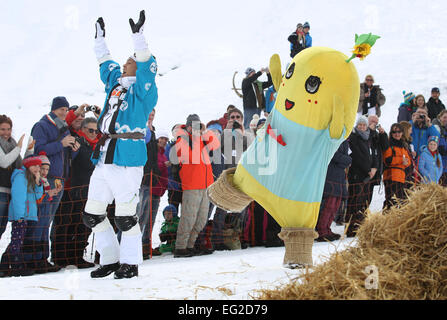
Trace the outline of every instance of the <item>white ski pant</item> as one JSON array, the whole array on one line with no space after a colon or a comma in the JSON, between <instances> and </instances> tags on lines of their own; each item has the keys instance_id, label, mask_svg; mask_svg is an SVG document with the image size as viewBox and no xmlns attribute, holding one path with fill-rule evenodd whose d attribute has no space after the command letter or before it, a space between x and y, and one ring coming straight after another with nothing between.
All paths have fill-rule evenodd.
<instances>
[{"instance_id":1,"label":"white ski pant","mask_svg":"<svg viewBox=\"0 0 447 320\"><path fill-rule=\"evenodd\" d=\"M118 166L114 164L105 164L101 160L94 170L90 180L87 204L86 202L85 212L93 215L106 215L107 205L112 203L115 199L115 216L132 216L136 214L136 208L139 201L139 190L143 176L143 167L128 167ZM100 264L105 265L119 262L133 265L142 263L142 245L140 228L138 223L128 231L122 233L120 244L116 235L107 217L92 229L95 235L96 250L100 253Z\"/></svg>"}]
</instances>

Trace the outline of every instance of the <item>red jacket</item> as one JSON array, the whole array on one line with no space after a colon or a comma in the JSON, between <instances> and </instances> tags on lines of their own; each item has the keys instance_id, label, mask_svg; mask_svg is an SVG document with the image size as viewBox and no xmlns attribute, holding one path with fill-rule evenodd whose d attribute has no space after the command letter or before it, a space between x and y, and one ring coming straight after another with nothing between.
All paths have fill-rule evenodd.
<instances>
[{"instance_id":1,"label":"red jacket","mask_svg":"<svg viewBox=\"0 0 447 320\"><path fill-rule=\"evenodd\" d=\"M208 188L214 181L209 152L220 147L220 142L219 140L212 131L206 131L200 136L193 136L188 132L186 130L186 126L184 125L178 130L178 137L175 145L180 166L180 171L179 173L183 190L199 190Z\"/></svg>"}]
</instances>

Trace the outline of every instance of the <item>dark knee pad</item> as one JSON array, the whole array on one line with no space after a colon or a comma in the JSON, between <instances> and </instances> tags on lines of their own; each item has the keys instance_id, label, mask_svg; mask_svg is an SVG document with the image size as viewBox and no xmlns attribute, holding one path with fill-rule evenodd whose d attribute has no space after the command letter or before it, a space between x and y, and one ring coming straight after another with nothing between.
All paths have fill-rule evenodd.
<instances>
[{"instance_id":1,"label":"dark knee pad","mask_svg":"<svg viewBox=\"0 0 447 320\"><path fill-rule=\"evenodd\" d=\"M128 231L138 223L138 216L136 215L132 215L134 216L116 216L115 219L115 224L118 229L123 232L124 232Z\"/></svg>"},{"instance_id":2,"label":"dark knee pad","mask_svg":"<svg viewBox=\"0 0 447 320\"><path fill-rule=\"evenodd\" d=\"M97 215L91 214L84 212L82 218L84 224L88 227L92 229L99 224L104 221L107 216L105 215Z\"/></svg>"}]
</instances>

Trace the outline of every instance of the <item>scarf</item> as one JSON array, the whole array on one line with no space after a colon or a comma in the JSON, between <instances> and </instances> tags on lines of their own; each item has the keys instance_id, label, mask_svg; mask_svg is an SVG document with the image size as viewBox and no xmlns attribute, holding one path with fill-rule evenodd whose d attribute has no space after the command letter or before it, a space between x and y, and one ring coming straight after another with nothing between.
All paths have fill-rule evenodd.
<instances>
[{"instance_id":1,"label":"scarf","mask_svg":"<svg viewBox=\"0 0 447 320\"><path fill-rule=\"evenodd\" d=\"M119 84L125 88L125 89L129 89L130 86L136 82L136 76L131 76L127 77L120 77L118 80Z\"/></svg>"},{"instance_id":2,"label":"scarf","mask_svg":"<svg viewBox=\"0 0 447 320\"><path fill-rule=\"evenodd\" d=\"M355 127L355 131L363 140L368 141L370 136L370 131L369 127L366 131L361 131L356 128Z\"/></svg>"},{"instance_id":3,"label":"scarf","mask_svg":"<svg viewBox=\"0 0 447 320\"><path fill-rule=\"evenodd\" d=\"M79 136L84 138L89 144L92 147L93 151L96 147L97 142L98 144L99 139L97 136L96 139L92 140L88 138L86 134L81 130L80 130L77 132Z\"/></svg>"},{"instance_id":4,"label":"scarf","mask_svg":"<svg viewBox=\"0 0 447 320\"><path fill-rule=\"evenodd\" d=\"M10 153L17 145L17 142L12 137L8 140L3 139L5 138L0 137L0 146L4 152L6 154ZM18 157L12 165L12 167L18 169L22 167L22 159L20 155Z\"/></svg>"}]
</instances>

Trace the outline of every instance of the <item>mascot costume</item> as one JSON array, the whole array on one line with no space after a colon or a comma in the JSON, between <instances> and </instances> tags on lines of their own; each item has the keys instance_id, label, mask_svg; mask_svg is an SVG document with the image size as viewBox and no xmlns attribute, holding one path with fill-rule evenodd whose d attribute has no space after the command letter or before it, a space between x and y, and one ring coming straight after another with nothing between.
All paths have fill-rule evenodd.
<instances>
[{"instance_id":1,"label":"mascot costume","mask_svg":"<svg viewBox=\"0 0 447 320\"><path fill-rule=\"evenodd\" d=\"M98 129L103 133L92 155L92 161L96 165L90 181L87 201L83 218L84 224L91 228L95 235L96 248L100 255L100 267L91 273L91 278L101 278L113 273L116 279L131 278L138 275L138 265L143 261L142 252L141 233L136 212L136 208L139 201L139 190L143 175L143 168L147 160L145 137L148 117L156 104L158 96L155 78L157 71L157 64L149 49L143 33L145 13L141 10L139 21L135 24L133 20L129 19L135 50L135 54L128 59L121 72L119 64L113 61L105 42L105 25L103 19L99 18L96 23L95 51L100 67L100 77L105 86L107 97L98 121ZM107 217L107 206L115 200L115 225L121 232L121 238L119 243L114 230Z\"/></svg>"},{"instance_id":2,"label":"mascot costume","mask_svg":"<svg viewBox=\"0 0 447 320\"><path fill-rule=\"evenodd\" d=\"M279 237L285 241L284 266L292 268L312 266L312 248L314 240L318 235L314 230L317 222L328 165L339 146L350 134L354 125L359 97L359 78L355 67L351 60L356 57L363 59L369 52L371 47L379 37L370 34L356 36L356 45L351 58L333 49L322 47L314 47L306 49L296 55L282 77L279 55L273 55L270 61L270 71L277 94L275 105L264 126L258 133L256 139L242 156L237 168L226 170L216 182L208 188L208 194L212 202L225 210L239 212L254 200L263 206L282 227Z\"/></svg>"}]
</instances>

